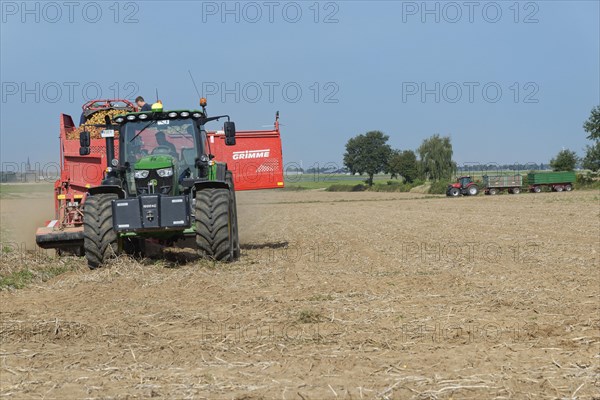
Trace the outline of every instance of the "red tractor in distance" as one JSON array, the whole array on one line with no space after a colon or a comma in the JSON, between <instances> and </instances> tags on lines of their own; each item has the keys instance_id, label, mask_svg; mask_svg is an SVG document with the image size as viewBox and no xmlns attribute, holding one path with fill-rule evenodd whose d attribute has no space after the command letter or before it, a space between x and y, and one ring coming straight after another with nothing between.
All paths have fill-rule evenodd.
<instances>
[{"instance_id":1,"label":"red tractor in distance","mask_svg":"<svg viewBox=\"0 0 600 400\"><path fill-rule=\"evenodd\" d=\"M465 195L474 196L479 193L479 188L477 184L472 180L471 176L463 176L458 178L456 182L449 185L446 193L447 196L456 197L460 195Z\"/></svg>"}]
</instances>

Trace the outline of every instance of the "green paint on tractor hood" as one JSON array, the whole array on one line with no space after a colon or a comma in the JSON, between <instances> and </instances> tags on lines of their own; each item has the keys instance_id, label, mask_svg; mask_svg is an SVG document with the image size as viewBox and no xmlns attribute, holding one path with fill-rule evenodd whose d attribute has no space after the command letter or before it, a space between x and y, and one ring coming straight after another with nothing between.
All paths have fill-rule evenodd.
<instances>
[{"instance_id":1,"label":"green paint on tractor hood","mask_svg":"<svg viewBox=\"0 0 600 400\"><path fill-rule=\"evenodd\" d=\"M134 168L137 170L158 169L172 167L173 165L173 158L168 155L151 155L143 157L136 162Z\"/></svg>"}]
</instances>

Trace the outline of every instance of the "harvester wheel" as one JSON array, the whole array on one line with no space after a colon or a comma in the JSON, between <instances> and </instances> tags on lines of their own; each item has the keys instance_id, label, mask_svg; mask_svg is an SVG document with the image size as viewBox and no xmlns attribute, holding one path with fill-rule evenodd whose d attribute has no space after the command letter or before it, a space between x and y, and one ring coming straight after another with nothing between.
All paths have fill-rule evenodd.
<instances>
[{"instance_id":1,"label":"harvester wheel","mask_svg":"<svg viewBox=\"0 0 600 400\"><path fill-rule=\"evenodd\" d=\"M218 261L232 261L234 258L233 219L230 190L225 188L208 188L196 191L195 212L195 216L196 242L200 256Z\"/></svg>"},{"instance_id":2,"label":"harvester wheel","mask_svg":"<svg viewBox=\"0 0 600 400\"><path fill-rule=\"evenodd\" d=\"M119 250L117 233L113 230L112 207L111 201L119 198L116 194L98 194L100 195L88 196L84 204L84 248L89 268L94 269L100 267L110 259L117 255Z\"/></svg>"},{"instance_id":3,"label":"harvester wheel","mask_svg":"<svg viewBox=\"0 0 600 400\"><path fill-rule=\"evenodd\" d=\"M233 253L234 251L233 259L236 260L240 258L241 252L239 238L239 232L237 216L237 207L235 191L233 179L233 175L230 171L226 171L226 182L229 184L232 202L232 210L233 238Z\"/></svg>"}]
</instances>

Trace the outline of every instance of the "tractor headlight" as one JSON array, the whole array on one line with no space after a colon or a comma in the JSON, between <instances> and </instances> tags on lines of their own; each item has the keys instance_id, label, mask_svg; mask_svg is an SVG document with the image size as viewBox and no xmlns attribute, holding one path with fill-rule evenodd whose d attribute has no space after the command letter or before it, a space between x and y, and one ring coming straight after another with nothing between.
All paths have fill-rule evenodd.
<instances>
[{"instance_id":1,"label":"tractor headlight","mask_svg":"<svg viewBox=\"0 0 600 400\"><path fill-rule=\"evenodd\" d=\"M138 170L134 172L134 177L137 179L143 179L148 177L149 173L149 171L147 170Z\"/></svg>"},{"instance_id":2,"label":"tractor headlight","mask_svg":"<svg viewBox=\"0 0 600 400\"><path fill-rule=\"evenodd\" d=\"M121 123L125 120L124 119L123 117L119 117L115 119L115 122L120 124Z\"/></svg>"},{"instance_id":3,"label":"tractor headlight","mask_svg":"<svg viewBox=\"0 0 600 400\"><path fill-rule=\"evenodd\" d=\"M148 115L146 114L141 114L137 117L141 120L144 120L148 118Z\"/></svg>"},{"instance_id":4,"label":"tractor headlight","mask_svg":"<svg viewBox=\"0 0 600 400\"><path fill-rule=\"evenodd\" d=\"M199 118L203 115L199 113L195 113L191 115L195 118Z\"/></svg>"},{"instance_id":5,"label":"tractor headlight","mask_svg":"<svg viewBox=\"0 0 600 400\"><path fill-rule=\"evenodd\" d=\"M187 117L191 114L188 113L190 112L184 111L180 113L180 116L183 117Z\"/></svg>"},{"instance_id":6,"label":"tractor headlight","mask_svg":"<svg viewBox=\"0 0 600 400\"><path fill-rule=\"evenodd\" d=\"M131 121L135 120L136 116L134 115L129 115L125 118L130 121Z\"/></svg>"},{"instance_id":7,"label":"tractor headlight","mask_svg":"<svg viewBox=\"0 0 600 400\"><path fill-rule=\"evenodd\" d=\"M173 175L173 169L171 168L164 168L162 169L158 169L157 172L158 176L162 178L169 177Z\"/></svg>"},{"instance_id":8,"label":"tractor headlight","mask_svg":"<svg viewBox=\"0 0 600 400\"><path fill-rule=\"evenodd\" d=\"M169 118L173 118L177 117L178 114L175 112L170 112L169 114L168 112L168 116Z\"/></svg>"}]
</instances>

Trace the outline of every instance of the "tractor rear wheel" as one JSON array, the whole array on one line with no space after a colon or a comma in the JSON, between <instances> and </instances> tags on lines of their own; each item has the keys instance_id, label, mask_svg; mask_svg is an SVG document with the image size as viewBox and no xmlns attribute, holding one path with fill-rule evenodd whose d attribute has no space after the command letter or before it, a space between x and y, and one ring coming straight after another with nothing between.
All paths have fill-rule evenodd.
<instances>
[{"instance_id":1,"label":"tractor rear wheel","mask_svg":"<svg viewBox=\"0 0 600 400\"><path fill-rule=\"evenodd\" d=\"M230 189L224 188L207 188L196 191L195 208L195 218L196 242L199 254L203 257L218 261L233 261L234 257L234 240L232 204Z\"/></svg>"},{"instance_id":2,"label":"tractor rear wheel","mask_svg":"<svg viewBox=\"0 0 600 400\"><path fill-rule=\"evenodd\" d=\"M474 196L478 194L479 193L479 189L478 186L474 185L472 185L467 188L467 192L469 196Z\"/></svg>"},{"instance_id":3,"label":"tractor rear wheel","mask_svg":"<svg viewBox=\"0 0 600 400\"><path fill-rule=\"evenodd\" d=\"M118 199L117 194L100 194L92 196L88 196L84 204L84 215L83 219L84 231L84 247L89 269L95 269L103 265L110 259L116 257L119 251L118 241L118 237L113 228L112 200Z\"/></svg>"}]
</instances>

